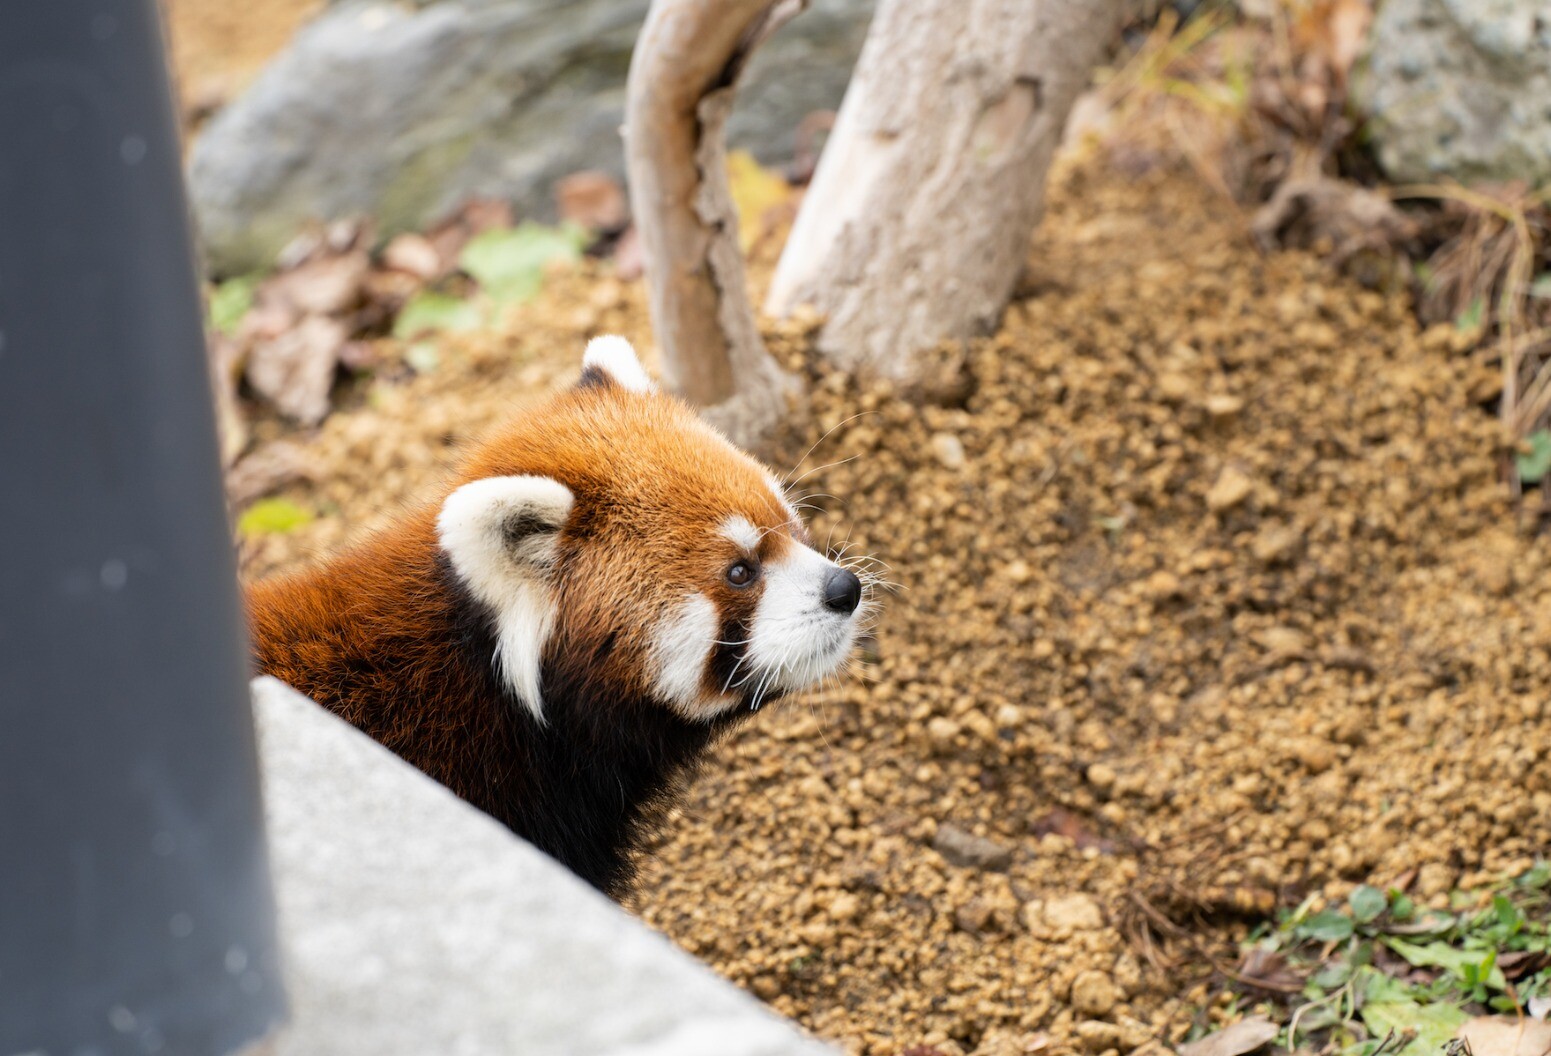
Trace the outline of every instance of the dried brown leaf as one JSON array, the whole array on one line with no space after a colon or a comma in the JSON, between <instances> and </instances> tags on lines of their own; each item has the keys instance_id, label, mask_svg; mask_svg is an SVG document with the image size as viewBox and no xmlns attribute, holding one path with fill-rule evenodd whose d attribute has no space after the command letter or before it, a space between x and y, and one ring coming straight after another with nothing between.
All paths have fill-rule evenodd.
<instances>
[{"instance_id":1,"label":"dried brown leaf","mask_svg":"<svg viewBox=\"0 0 1551 1056\"><path fill-rule=\"evenodd\" d=\"M621 230L628 221L628 209L624 193L617 181L607 173L595 170L585 170L565 177L557 183L555 190L556 202L560 218L594 232L615 232Z\"/></svg>"},{"instance_id":2,"label":"dried brown leaf","mask_svg":"<svg viewBox=\"0 0 1551 1056\"><path fill-rule=\"evenodd\" d=\"M291 329L299 320L299 312L290 304L272 300L268 302L258 302L244 315L237 332L238 343L246 347L256 342L275 338Z\"/></svg>"},{"instance_id":3,"label":"dried brown leaf","mask_svg":"<svg viewBox=\"0 0 1551 1056\"><path fill-rule=\"evenodd\" d=\"M458 222L468 229L471 234L478 234L488 230L511 228L514 224L514 215L510 203L504 200L489 198L475 198L465 203L458 214Z\"/></svg>"},{"instance_id":4,"label":"dried brown leaf","mask_svg":"<svg viewBox=\"0 0 1551 1056\"><path fill-rule=\"evenodd\" d=\"M1281 1030L1278 1026L1266 1017L1251 1017L1234 1024L1219 1032L1178 1047L1178 1056L1237 1056L1254 1051L1273 1040Z\"/></svg>"},{"instance_id":5,"label":"dried brown leaf","mask_svg":"<svg viewBox=\"0 0 1551 1056\"><path fill-rule=\"evenodd\" d=\"M309 316L294 328L273 338L255 344L248 356L246 374L249 383L284 415L304 424L316 424L326 417L330 408L329 398L341 349L349 335L345 326L337 321L319 316Z\"/></svg>"},{"instance_id":6,"label":"dried brown leaf","mask_svg":"<svg viewBox=\"0 0 1551 1056\"><path fill-rule=\"evenodd\" d=\"M1317 67L1309 72L1316 76L1322 74L1330 77L1335 85L1343 87L1353 65L1362 52L1373 13L1370 0L1319 0L1304 9L1294 26L1295 44Z\"/></svg>"},{"instance_id":7,"label":"dried brown leaf","mask_svg":"<svg viewBox=\"0 0 1551 1056\"><path fill-rule=\"evenodd\" d=\"M515 221L510 203L497 199L478 198L467 201L454 212L424 233L448 269L457 260L465 245L476 235L488 230L511 228Z\"/></svg>"},{"instance_id":8,"label":"dried brown leaf","mask_svg":"<svg viewBox=\"0 0 1551 1056\"><path fill-rule=\"evenodd\" d=\"M428 238L416 233L405 233L395 237L387 244L382 255L382 263L388 269L406 273L424 282L430 282L442 276L448 269L441 254Z\"/></svg>"},{"instance_id":9,"label":"dried brown leaf","mask_svg":"<svg viewBox=\"0 0 1551 1056\"><path fill-rule=\"evenodd\" d=\"M1274 992L1293 993L1299 992L1304 984L1304 977L1290 967L1287 957L1282 953L1257 947L1248 951L1236 970L1237 982Z\"/></svg>"},{"instance_id":10,"label":"dried brown leaf","mask_svg":"<svg viewBox=\"0 0 1551 1056\"><path fill-rule=\"evenodd\" d=\"M1508 980L1515 981L1537 972L1551 965L1551 953L1537 950L1501 952L1497 959L1497 966Z\"/></svg>"},{"instance_id":11,"label":"dried brown leaf","mask_svg":"<svg viewBox=\"0 0 1551 1056\"><path fill-rule=\"evenodd\" d=\"M279 273L264 282L256 293L256 299L261 305L277 304L289 307L302 314L332 315L350 310L360 303L370 264L365 252L352 250L337 256L317 256L289 271Z\"/></svg>"},{"instance_id":12,"label":"dried brown leaf","mask_svg":"<svg viewBox=\"0 0 1551 1056\"><path fill-rule=\"evenodd\" d=\"M1533 1019L1505 1016L1489 1016L1473 1018L1460 1029L1460 1037L1467 1041L1472 1056L1544 1056L1551 1051L1551 1023Z\"/></svg>"},{"instance_id":13,"label":"dried brown leaf","mask_svg":"<svg viewBox=\"0 0 1551 1056\"><path fill-rule=\"evenodd\" d=\"M240 508L297 480L310 478L313 474L313 461L299 445L285 440L277 440L258 448L239 461L227 472L225 480L227 494L232 506Z\"/></svg>"},{"instance_id":14,"label":"dried brown leaf","mask_svg":"<svg viewBox=\"0 0 1551 1056\"><path fill-rule=\"evenodd\" d=\"M1092 832L1081 818L1073 813L1056 807L1031 823L1031 831L1037 835L1053 834L1070 839L1078 850L1093 848L1105 854L1115 853L1117 846L1114 841L1099 836Z\"/></svg>"}]
</instances>

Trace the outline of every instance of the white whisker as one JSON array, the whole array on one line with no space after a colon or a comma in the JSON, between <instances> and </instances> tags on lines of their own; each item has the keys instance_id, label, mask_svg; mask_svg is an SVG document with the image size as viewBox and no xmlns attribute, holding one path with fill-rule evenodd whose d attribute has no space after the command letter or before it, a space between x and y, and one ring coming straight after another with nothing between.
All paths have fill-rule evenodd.
<instances>
[{"instance_id":1,"label":"white whisker","mask_svg":"<svg viewBox=\"0 0 1551 1056\"><path fill-rule=\"evenodd\" d=\"M789 481L791 474L832 434L846 425L868 415L881 413L875 410L864 410L850 416L837 423L829 429L814 442L795 463L790 471L780 479L784 487L790 487L796 481Z\"/></svg>"},{"instance_id":2,"label":"white whisker","mask_svg":"<svg viewBox=\"0 0 1551 1056\"><path fill-rule=\"evenodd\" d=\"M854 455L812 468L800 476L785 485L789 487L793 486L815 473L849 463L860 457L859 453L858 455Z\"/></svg>"}]
</instances>

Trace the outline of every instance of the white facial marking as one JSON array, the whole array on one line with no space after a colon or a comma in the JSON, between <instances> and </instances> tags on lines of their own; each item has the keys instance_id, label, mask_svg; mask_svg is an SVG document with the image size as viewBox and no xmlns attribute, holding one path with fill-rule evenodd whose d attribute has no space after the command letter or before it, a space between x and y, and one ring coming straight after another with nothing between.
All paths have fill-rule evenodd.
<instances>
[{"instance_id":1,"label":"white facial marking","mask_svg":"<svg viewBox=\"0 0 1551 1056\"><path fill-rule=\"evenodd\" d=\"M709 658L716 644L719 618L715 604L703 594L696 592L686 595L654 629L648 652L656 695L685 717L694 720L709 719L728 705L723 694L707 693L703 682Z\"/></svg>"},{"instance_id":2,"label":"white facial marking","mask_svg":"<svg viewBox=\"0 0 1551 1056\"><path fill-rule=\"evenodd\" d=\"M748 519L740 515L732 515L725 520L720 527L721 534L743 550L752 553L757 550L760 540L760 532Z\"/></svg>"},{"instance_id":3,"label":"white facial marking","mask_svg":"<svg viewBox=\"0 0 1551 1056\"><path fill-rule=\"evenodd\" d=\"M791 520L796 521L800 519L794 506L788 498L785 486L772 474L766 473L767 483L772 493L780 502Z\"/></svg>"},{"instance_id":4,"label":"white facial marking","mask_svg":"<svg viewBox=\"0 0 1551 1056\"><path fill-rule=\"evenodd\" d=\"M846 659L856 636L860 610L842 615L824 605L825 582L836 565L807 546L793 546L783 558L763 565L764 590L757 607L746 653L750 674L747 685L753 691L755 702L771 689L796 690L812 684L834 671Z\"/></svg>"},{"instance_id":5,"label":"white facial marking","mask_svg":"<svg viewBox=\"0 0 1551 1056\"><path fill-rule=\"evenodd\" d=\"M644 393L654 391L656 387L644 370L632 345L623 337L611 335L593 338L588 344L583 357L583 371L593 367L606 374L622 387L633 392Z\"/></svg>"},{"instance_id":6,"label":"white facial marking","mask_svg":"<svg viewBox=\"0 0 1551 1056\"><path fill-rule=\"evenodd\" d=\"M445 500L437 520L438 539L460 578L475 597L494 611L496 626L496 665L517 699L539 720L543 721L540 675L541 656L557 615L551 579L557 556L557 537L574 504L571 490L551 478L539 476L504 476L481 479L460 487Z\"/></svg>"}]
</instances>

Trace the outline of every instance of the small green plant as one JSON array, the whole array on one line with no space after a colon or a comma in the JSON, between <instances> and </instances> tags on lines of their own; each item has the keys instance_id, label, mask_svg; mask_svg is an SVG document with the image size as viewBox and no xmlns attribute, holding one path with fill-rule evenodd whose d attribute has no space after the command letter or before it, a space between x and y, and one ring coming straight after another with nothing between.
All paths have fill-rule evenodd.
<instances>
[{"instance_id":1,"label":"small green plant","mask_svg":"<svg viewBox=\"0 0 1551 1056\"><path fill-rule=\"evenodd\" d=\"M210 295L208 305L209 325L216 331L229 337L235 335L238 327L253 304L255 295L261 277L257 275L247 275L228 279L215 286Z\"/></svg>"},{"instance_id":2,"label":"small green plant","mask_svg":"<svg viewBox=\"0 0 1551 1056\"><path fill-rule=\"evenodd\" d=\"M478 284L478 293L469 297L434 289L421 290L407 301L394 321L393 336L406 342L444 331L452 333L478 329L491 321L492 307L528 301L541 290L546 272L556 264L577 262L591 235L575 224L551 227L526 222L514 228L490 229L476 236L464 247L459 259L459 269ZM422 372L435 366L430 359L412 348L410 354L421 358L410 364Z\"/></svg>"},{"instance_id":3,"label":"small green plant","mask_svg":"<svg viewBox=\"0 0 1551 1056\"><path fill-rule=\"evenodd\" d=\"M575 263L591 236L577 225L550 227L525 222L512 229L493 229L478 235L467 244L459 258L459 267L479 283L486 294L497 303L522 302L530 299L541 290L546 269L557 263Z\"/></svg>"},{"instance_id":4,"label":"small green plant","mask_svg":"<svg viewBox=\"0 0 1551 1056\"><path fill-rule=\"evenodd\" d=\"M1478 296L1471 301L1465 309L1456 319L1455 324L1457 329L1462 332L1474 334L1480 331L1484 326L1486 304L1485 299Z\"/></svg>"},{"instance_id":5,"label":"small green plant","mask_svg":"<svg viewBox=\"0 0 1551 1056\"><path fill-rule=\"evenodd\" d=\"M237 526L240 533L245 536L288 533L315 520L314 514L288 499L276 497L256 501L239 517Z\"/></svg>"},{"instance_id":6,"label":"small green plant","mask_svg":"<svg viewBox=\"0 0 1551 1056\"><path fill-rule=\"evenodd\" d=\"M1281 1045L1288 1049L1323 1048L1350 1056L1430 1056L1440 1051L1472 1016L1513 1012L1551 993L1551 863L1541 863L1525 873L1484 890L1452 892L1449 911L1421 907L1404 892L1360 885L1341 905L1316 909L1312 899L1259 929L1247 942L1238 988L1258 993L1257 980L1268 980L1265 990L1280 992Z\"/></svg>"},{"instance_id":7,"label":"small green plant","mask_svg":"<svg viewBox=\"0 0 1551 1056\"><path fill-rule=\"evenodd\" d=\"M400 311L394 323L393 335L407 341L434 331L458 332L477 328L484 320L484 315L476 304L446 293L424 290L414 295Z\"/></svg>"},{"instance_id":8,"label":"small green plant","mask_svg":"<svg viewBox=\"0 0 1551 1056\"><path fill-rule=\"evenodd\" d=\"M1516 463L1520 478L1526 484L1537 484L1551 473L1551 430L1542 428L1529 435L1525 440L1526 449L1517 454Z\"/></svg>"}]
</instances>

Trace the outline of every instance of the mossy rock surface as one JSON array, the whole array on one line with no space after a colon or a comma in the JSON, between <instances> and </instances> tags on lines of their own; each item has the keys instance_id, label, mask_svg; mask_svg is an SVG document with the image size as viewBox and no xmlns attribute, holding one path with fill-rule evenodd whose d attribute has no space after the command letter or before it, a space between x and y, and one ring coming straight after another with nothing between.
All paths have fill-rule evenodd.
<instances>
[{"instance_id":1,"label":"mossy rock surface","mask_svg":"<svg viewBox=\"0 0 1551 1056\"><path fill-rule=\"evenodd\" d=\"M508 199L527 217L548 218L552 184L567 173L593 168L624 173L620 129L629 56L648 5L645 0L430 0L415 5L349 0L328 6L266 69L249 90L215 117L192 147L190 189L209 260L217 273L234 274L265 267L301 226L311 221L371 216L382 236L427 227L471 195ZM837 107L866 29L873 0L819 0L766 44L751 66L729 132L731 140L770 161L790 156L798 123L811 111Z\"/></svg>"}]
</instances>

